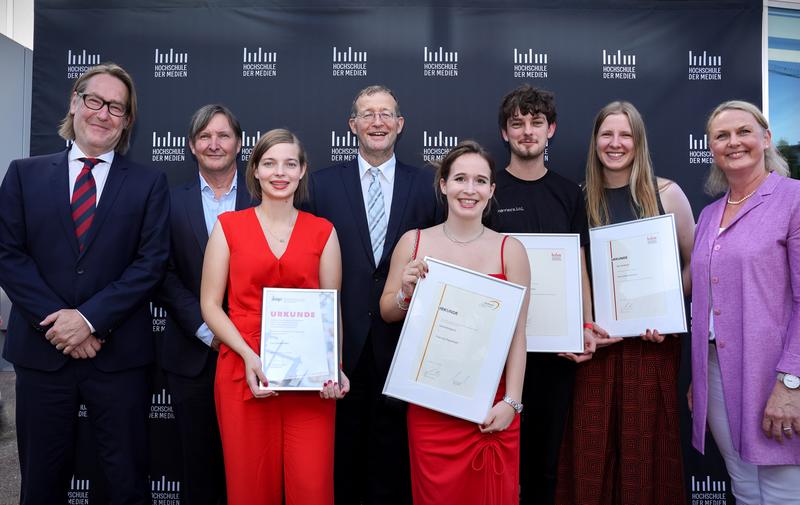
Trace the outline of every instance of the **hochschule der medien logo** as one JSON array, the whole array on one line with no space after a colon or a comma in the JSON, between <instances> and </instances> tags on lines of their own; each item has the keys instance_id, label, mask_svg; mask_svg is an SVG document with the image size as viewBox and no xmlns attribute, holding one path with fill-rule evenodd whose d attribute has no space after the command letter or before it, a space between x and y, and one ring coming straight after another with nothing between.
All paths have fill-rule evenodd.
<instances>
[{"instance_id":1,"label":"hochschule der medien logo","mask_svg":"<svg viewBox=\"0 0 800 505\"><path fill-rule=\"evenodd\" d=\"M78 479L73 475L70 482L70 487L67 493L67 501L68 505L89 505L90 503L89 499L90 481L89 479Z\"/></svg>"},{"instance_id":2,"label":"hochschule der medien logo","mask_svg":"<svg viewBox=\"0 0 800 505\"><path fill-rule=\"evenodd\" d=\"M688 53L688 80L698 80L702 81L717 80L722 80L722 57L718 55L714 56L707 54L707 51L703 51L702 54L697 54L690 50Z\"/></svg>"},{"instance_id":3,"label":"hochschule der medien logo","mask_svg":"<svg viewBox=\"0 0 800 505\"><path fill-rule=\"evenodd\" d=\"M423 52L423 76L428 77L458 77L458 51L446 51L441 46L432 50L425 46Z\"/></svg>"},{"instance_id":4,"label":"hochschule der medien logo","mask_svg":"<svg viewBox=\"0 0 800 505\"><path fill-rule=\"evenodd\" d=\"M164 135L159 135L157 131L152 131L152 162L183 162L185 159L185 153L186 137L173 135L172 131L167 131Z\"/></svg>"},{"instance_id":5,"label":"hochschule der medien logo","mask_svg":"<svg viewBox=\"0 0 800 505\"><path fill-rule=\"evenodd\" d=\"M338 50L335 45L332 49L332 75L335 77L362 77L367 76L367 51L354 51L352 47L348 46L346 50Z\"/></svg>"},{"instance_id":6,"label":"hochschule der medien logo","mask_svg":"<svg viewBox=\"0 0 800 505\"><path fill-rule=\"evenodd\" d=\"M358 137L348 130L344 135L337 135L336 131L332 130L331 133L331 162L345 162L351 160L357 156L358 152Z\"/></svg>"},{"instance_id":7,"label":"hochschule der medien logo","mask_svg":"<svg viewBox=\"0 0 800 505\"><path fill-rule=\"evenodd\" d=\"M245 131L242 132L242 147L240 153L240 159L242 162L246 162L249 160L253 150L256 144L261 136L261 133L259 129L254 135L250 135Z\"/></svg>"},{"instance_id":8,"label":"hochschule der medien logo","mask_svg":"<svg viewBox=\"0 0 800 505\"><path fill-rule=\"evenodd\" d=\"M67 67L66 78L72 80L78 78L90 68L100 63L100 53L92 53L84 49L73 52L71 49L67 51Z\"/></svg>"},{"instance_id":9,"label":"hochschule der medien logo","mask_svg":"<svg viewBox=\"0 0 800 505\"><path fill-rule=\"evenodd\" d=\"M548 60L549 58L547 53L535 53L531 47L526 51L513 48L513 75L515 78L536 79L548 78Z\"/></svg>"},{"instance_id":10,"label":"hochschule der medien logo","mask_svg":"<svg viewBox=\"0 0 800 505\"><path fill-rule=\"evenodd\" d=\"M278 72L278 53L275 51L268 51L259 46L253 50L243 47L242 71L242 77L253 78L276 77Z\"/></svg>"},{"instance_id":11,"label":"hochschule der medien logo","mask_svg":"<svg viewBox=\"0 0 800 505\"><path fill-rule=\"evenodd\" d=\"M177 52L172 47L167 51L156 48L154 56L154 78L187 78L189 74L189 52Z\"/></svg>"},{"instance_id":12,"label":"hochschule der medien logo","mask_svg":"<svg viewBox=\"0 0 800 505\"><path fill-rule=\"evenodd\" d=\"M163 387L160 392L156 392L152 394L151 407L149 417L151 419L160 419L158 420L174 419L174 410L171 401L171 394Z\"/></svg>"},{"instance_id":13,"label":"hochschule der medien logo","mask_svg":"<svg viewBox=\"0 0 800 505\"><path fill-rule=\"evenodd\" d=\"M430 134L426 131L423 131L423 157L424 161L429 162L437 160L445 156L451 149L457 145L459 140L457 136L452 136L446 135L441 130Z\"/></svg>"},{"instance_id":14,"label":"hochschule der medien logo","mask_svg":"<svg viewBox=\"0 0 800 505\"><path fill-rule=\"evenodd\" d=\"M162 474L161 479L151 480L151 495L152 505L179 505L180 501L180 480L167 480L166 476Z\"/></svg>"},{"instance_id":15,"label":"hochschule der medien logo","mask_svg":"<svg viewBox=\"0 0 800 505\"><path fill-rule=\"evenodd\" d=\"M691 133L688 134L688 144L689 164L703 164L710 165L713 161L713 156L708 147L708 138L706 133L701 136L696 137Z\"/></svg>"},{"instance_id":16,"label":"hochschule der medien logo","mask_svg":"<svg viewBox=\"0 0 800 505\"><path fill-rule=\"evenodd\" d=\"M610 52L604 49L602 52L602 78L606 79L627 80L636 79L636 60L637 58L635 54L624 54L621 49L614 52Z\"/></svg>"}]
</instances>

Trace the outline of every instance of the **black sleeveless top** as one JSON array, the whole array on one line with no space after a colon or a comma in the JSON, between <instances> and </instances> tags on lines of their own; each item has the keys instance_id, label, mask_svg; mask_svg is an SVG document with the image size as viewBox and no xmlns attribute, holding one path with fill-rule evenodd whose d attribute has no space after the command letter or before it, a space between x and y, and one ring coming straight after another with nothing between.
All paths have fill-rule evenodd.
<instances>
[{"instance_id":1,"label":"black sleeveless top","mask_svg":"<svg viewBox=\"0 0 800 505\"><path fill-rule=\"evenodd\" d=\"M629 185L618 188L604 188L609 215L609 224L614 224L639 219L642 217L639 210L637 210L631 196ZM659 215L665 214L658 190L656 187L656 198Z\"/></svg>"}]
</instances>

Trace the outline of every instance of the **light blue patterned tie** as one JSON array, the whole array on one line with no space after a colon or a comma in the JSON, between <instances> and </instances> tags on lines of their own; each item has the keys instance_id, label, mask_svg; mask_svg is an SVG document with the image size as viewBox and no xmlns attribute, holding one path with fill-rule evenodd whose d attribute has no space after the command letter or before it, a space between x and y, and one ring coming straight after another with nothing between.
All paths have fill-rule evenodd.
<instances>
[{"instance_id":1,"label":"light blue patterned tie","mask_svg":"<svg viewBox=\"0 0 800 505\"><path fill-rule=\"evenodd\" d=\"M379 170L373 167L368 170L371 180L368 189L367 216L371 242L376 266L380 261L384 246L387 224L385 209L384 198L379 179Z\"/></svg>"}]
</instances>

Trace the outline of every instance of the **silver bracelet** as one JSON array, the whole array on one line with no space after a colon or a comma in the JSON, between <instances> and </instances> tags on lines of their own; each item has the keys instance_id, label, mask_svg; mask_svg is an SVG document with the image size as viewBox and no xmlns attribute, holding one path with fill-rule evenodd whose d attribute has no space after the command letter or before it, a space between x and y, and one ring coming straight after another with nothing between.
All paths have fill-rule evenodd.
<instances>
[{"instance_id":1,"label":"silver bracelet","mask_svg":"<svg viewBox=\"0 0 800 505\"><path fill-rule=\"evenodd\" d=\"M399 309L403 311L408 311L409 307L409 303L407 302L403 293L402 290L398 290L397 294L396 295L396 302Z\"/></svg>"},{"instance_id":2,"label":"silver bracelet","mask_svg":"<svg viewBox=\"0 0 800 505\"><path fill-rule=\"evenodd\" d=\"M523 404L519 402L518 402L509 396L505 394L502 400L513 408L517 414L521 414L523 410Z\"/></svg>"}]
</instances>

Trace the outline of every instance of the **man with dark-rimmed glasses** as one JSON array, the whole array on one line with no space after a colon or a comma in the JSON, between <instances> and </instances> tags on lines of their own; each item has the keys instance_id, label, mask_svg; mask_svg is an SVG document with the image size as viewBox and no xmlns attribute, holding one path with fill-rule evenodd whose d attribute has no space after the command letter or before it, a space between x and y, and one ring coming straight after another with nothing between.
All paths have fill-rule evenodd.
<instances>
[{"instance_id":1,"label":"man with dark-rimmed glasses","mask_svg":"<svg viewBox=\"0 0 800 505\"><path fill-rule=\"evenodd\" d=\"M155 359L148 298L162 276L169 249L167 222L169 204L166 177L160 172L125 159L137 109L135 89L129 73L111 62L91 68L74 83L67 112L58 133L72 144L65 152L12 161L0 190L0 282L13 304L3 356L15 365L16 381L18 446L21 470L21 503L47 505L65 502L71 477L79 402L85 404L97 444L99 462L107 480L110 503L141 504L150 503L147 468L148 365Z\"/></svg>"}]
</instances>

